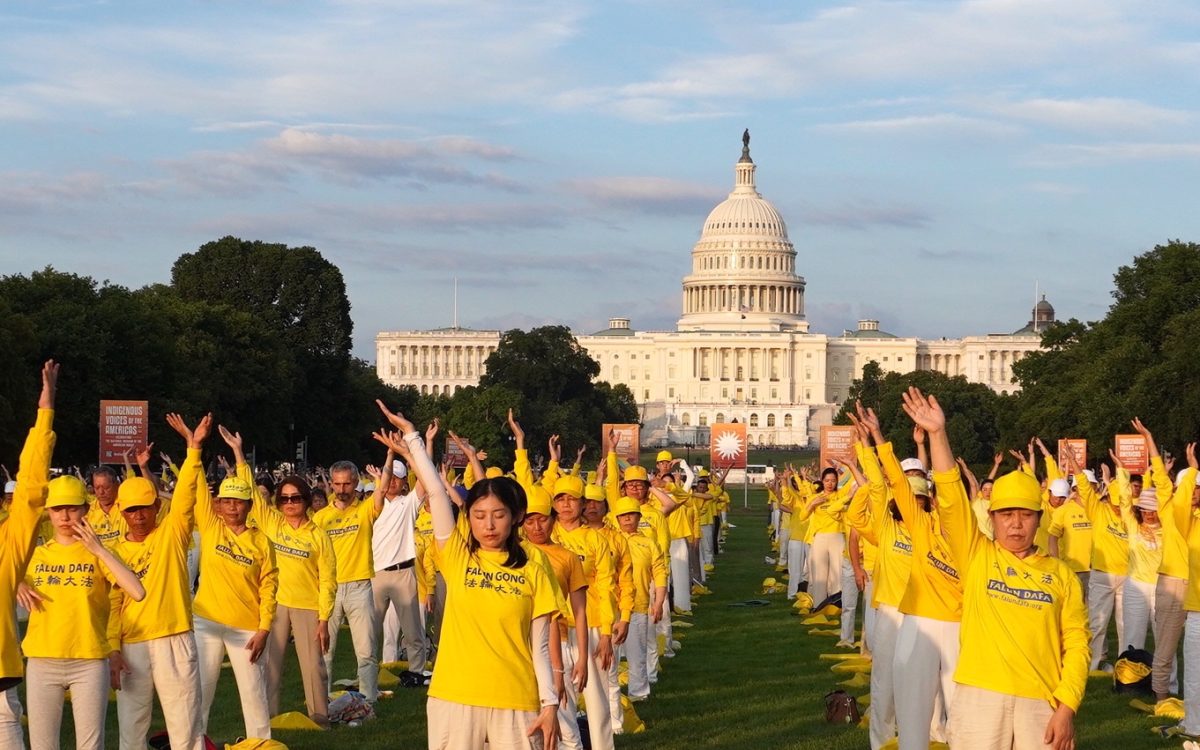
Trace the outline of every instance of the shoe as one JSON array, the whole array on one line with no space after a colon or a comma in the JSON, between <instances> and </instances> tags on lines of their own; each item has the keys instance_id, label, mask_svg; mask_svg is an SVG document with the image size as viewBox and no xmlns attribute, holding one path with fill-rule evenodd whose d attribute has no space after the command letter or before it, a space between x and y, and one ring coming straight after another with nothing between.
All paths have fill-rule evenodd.
<instances>
[{"instance_id":1,"label":"shoe","mask_svg":"<svg viewBox=\"0 0 1200 750\"><path fill-rule=\"evenodd\" d=\"M840 639L835 645L835 648L848 648L852 649L858 647L852 642L844 639Z\"/></svg>"},{"instance_id":2,"label":"shoe","mask_svg":"<svg viewBox=\"0 0 1200 750\"><path fill-rule=\"evenodd\" d=\"M674 658L677 654L672 650L670 651L666 651L661 655L665 658ZM656 682L655 680L651 682Z\"/></svg>"},{"instance_id":3,"label":"shoe","mask_svg":"<svg viewBox=\"0 0 1200 750\"><path fill-rule=\"evenodd\" d=\"M1112 674L1114 672L1114 668L1112 664L1107 662L1102 662L1099 667L1099 671L1102 671L1108 674Z\"/></svg>"},{"instance_id":4,"label":"shoe","mask_svg":"<svg viewBox=\"0 0 1200 750\"><path fill-rule=\"evenodd\" d=\"M642 696L633 695L629 695L629 699L631 703L635 703L642 702L648 699L649 694Z\"/></svg>"},{"instance_id":5,"label":"shoe","mask_svg":"<svg viewBox=\"0 0 1200 750\"><path fill-rule=\"evenodd\" d=\"M693 614L692 610L683 610L673 606L672 611L673 616L692 616Z\"/></svg>"},{"instance_id":6,"label":"shoe","mask_svg":"<svg viewBox=\"0 0 1200 750\"><path fill-rule=\"evenodd\" d=\"M730 529L737 528L737 526L731 523L727 523L729 524L726 524L726 528Z\"/></svg>"},{"instance_id":7,"label":"shoe","mask_svg":"<svg viewBox=\"0 0 1200 750\"><path fill-rule=\"evenodd\" d=\"M677 640L673 640L672 639L671 644L673 650L677 650L681 648L681 643Z\"/></svg>"}]
</instances>

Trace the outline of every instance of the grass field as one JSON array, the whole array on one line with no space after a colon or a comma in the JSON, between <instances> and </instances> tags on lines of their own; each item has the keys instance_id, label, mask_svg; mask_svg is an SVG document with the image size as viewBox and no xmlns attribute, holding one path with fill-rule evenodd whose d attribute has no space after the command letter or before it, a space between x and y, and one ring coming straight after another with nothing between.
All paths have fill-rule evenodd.
<instances>
[{"instance_id":1,"label":"grass field","mask_svg":"<svg viewBox=\"0 0 1200 750\"><path fill-rule=\"evenodd\" d=\"M828 725L823 721L823 696L840 681L817 656L833 650L834 637L810 636L781 595L760 597L761 580L774 572L762 559L770 552L765 532L764 493L750 492L751 510L742 510L739 490L730 519L734 525L709 585L714 594L699 598L692 629L680 630L683 647L678 656L668 661L651 698L636 707L648 730L616 738L620 750L691 750L717 748L836 750L867 747L866 730ZM414 750L425 746L424 690L396 688L396 697L378 703L379 719L357 728L338 728L328 732L277 732L275 737L294 750L324 750L335 747ZM1108 679L1092 678L1077 724L1077 747L1132 750L1181 746L1153 736L1148 729L1165 721L1136 713L1126 699L1112 693ZM217 743L230 741L244 731L232 674L224 671L208 730ZM283 710L304 710L295 657L286 667ZM354 675L348 632L342 631L334 679ZM116 706L109 711L107 747L116 748ZM754 598L769 599L769 607L739 608L728 605ZM69 730L64 731L63 748L74 747ZM865 687L850 692L865 695Z\"/></svg>"}]
</instances>

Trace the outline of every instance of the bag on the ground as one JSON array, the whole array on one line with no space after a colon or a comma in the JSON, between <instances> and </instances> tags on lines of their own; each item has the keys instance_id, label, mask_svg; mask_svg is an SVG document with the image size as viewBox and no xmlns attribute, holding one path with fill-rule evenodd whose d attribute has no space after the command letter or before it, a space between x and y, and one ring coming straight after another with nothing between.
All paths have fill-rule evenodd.
<instances>
[{"instance_id":1,"label":"bag on the ground","mask_svg":"<svg viewBox=\"0 0 1200 750\"><path fill-rule=\"evenodd\" d=\"M1153 655L1145 649L1138 649L1130 647L1121 654L1114 666L1113 677L1114 681L1113 688L1114 692L1122 694L1136 694L1153 695L1152 674Z\"/></svg>"},{"instance_id":2,"label":"bag on the ground","mask_svg":"<svg viewBox=\"0 0 1200 750\"><path fill-rule=\"evenodd\" d=\"M838 689L825 695L825 720L829 723L855 725L860 721L861 715L857 700L854 696L849 695L846 691Z\"/></svg>"},{"instance_id":3,"label":"bag on the ground","mask_svg":"<svg viewBox=\"0 0 1200 750\"><path fill-rule=\"evenodd\" d=\"M338 723L347 724L353 721L361 721L375 718L374 708L365 700L364 694L354 691L346 691L328 704L327 713L330 723Z\"/></svg>"}]
</instances>

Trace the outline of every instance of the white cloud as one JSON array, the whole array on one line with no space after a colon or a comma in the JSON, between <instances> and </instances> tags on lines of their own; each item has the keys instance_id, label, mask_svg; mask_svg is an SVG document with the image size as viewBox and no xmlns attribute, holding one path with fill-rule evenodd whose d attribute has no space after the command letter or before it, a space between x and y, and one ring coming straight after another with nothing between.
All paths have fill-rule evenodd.
<instances>
[{"instance_id":1,"label":"white cloud","mask_svg":"<svg viewBox=\"0 0 1200 750\"><path fill-rule=\"evenodd\" d=\"M1153 143L1149 142L1126 142L1123 143L1050 145L1039 148L1029 159L1030 165L1042 167L1066 167L1117 164L1115 163L1172 160L1191 160L1200 158L1200 142Z\"/></svg>"},{"instance_id":2,"label":"white cloud","mask_svg":"<svg viewBox=\"0 0 1200 750\"><path fill-rule=\"evenodd\" d=\"M1071 131L1096 132L1121 131L1145 131L1170 126L1186 125L1196 119L1194 113L1152 105L1136 100L1106 97L1080 99L1036 98L1013 101L996 101L980 103L983 109L1009 118Z\"/></svg>"},{"instance_id":3,"label":"white cloud","mask_svg":"<svg viewBox=\"0 0 1200 750\"><path fill-rule=\"evenodd\" d=\"M861 120L817 125L812 128L815 132L878 135L890 137L901 135L943 137L947 135L990 138L1007 138L1023 132L1020 127L990 119L966 116L955 113L935 113L930 114Z\"/></svg>"},{"instance_id":4,"label":"white cloud","mask_svg":"<svg viewBox=\"0 0 1200 750\"><path fill-rule=\"evenodd\" d=\"M622 209L651 214L667 214L702 215L723 198L724 191L715 187L668 178L648 176L612 176L567 180L562 184L566 189L601 207Z\"/></svg>"}]
</instances>

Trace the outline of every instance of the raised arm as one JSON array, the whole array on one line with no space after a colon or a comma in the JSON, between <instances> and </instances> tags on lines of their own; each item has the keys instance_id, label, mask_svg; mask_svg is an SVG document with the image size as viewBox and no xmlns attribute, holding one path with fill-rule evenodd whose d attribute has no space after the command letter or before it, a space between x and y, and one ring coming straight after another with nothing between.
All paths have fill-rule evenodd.
<instances>
[{"instance_id":1,"label":"raised arm","mask_svg":"<svg viewBox=\"0 0 1200 750\"><path fill-rule=\"evenodd\" d=\"M36 537L37 527L45 506L50 464L56 440L53 425L59 364L49 359L42 367L42 388L39 396L37 417L35 423L28 433L19 459L16 483L8 521L10 532L19 545L16 549L19 559L27 561ZM19 580L23 575L24 563L15 578Z\"/></svg>"},{"instance_id":2,"label":"raised arm","mask_svg":"<svg viewBox=\"0 0 1200 750\"><path fill-rule=\"evenodd\" d=\"M514 416L513 410L509 407L508 414L508 423L515 439L514 462L513 470L516 480L528 494L534 484L532 468L528 456L528 452L525 446L525 433Z\"/></svg>"},{"instance_id":3,"label":"raised arm","mask_svg":"<svg viewBox=\"0 0 1200 750\"><path fill-rule=\"evenodd\" d=\"M171 413L165 418L169 425L184 438L187 448L187 458L181 470L172 499L169 514L173 517L182 519L189 525L194 514L202 525L217 520L210 502L197 503L197 487L195 483L204 481L201 465L201 454L203 443L211 430L212 420L211 413L205 415L199 422L194 430L190 429L179 414Z\"/></svg>"},{"instance_id":4,"label":"raised arm","mask_svg":"<svg viewBox=\"0 0 1200 750\"><path fill-rule=\"evenodd\" d=\"M392 412L380 401L376 401L381 410L398 432L384 434L376 432L375 437L405 459L429 491L428 501L433 523L435 543L440 550L454 530L454 519L450 500L440 479L436 468L421 444L421 436L402 414ZM451 432L452 440L456 437Z\"/></svg>"}]
</instances>

